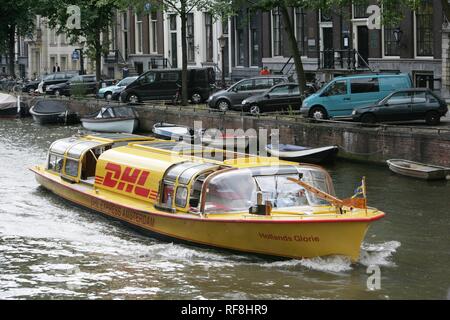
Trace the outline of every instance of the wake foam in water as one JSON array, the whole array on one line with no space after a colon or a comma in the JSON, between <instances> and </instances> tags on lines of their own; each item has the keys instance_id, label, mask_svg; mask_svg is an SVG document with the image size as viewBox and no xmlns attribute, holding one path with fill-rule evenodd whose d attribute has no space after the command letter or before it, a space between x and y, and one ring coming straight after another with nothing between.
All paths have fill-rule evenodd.
<instances>
[{"instance_id":1,"label":"wake foam in water","mask_svg":"<svg viewBox=\"0 0 450 320\"><path fill-rule=\"evenodd\" d=\"M397 241L390 241L385 243L377 244L373 244L363 243L361 250L360 256L359 263L364 266L371 266L373 265L387 267L395 267L396 265L394 261L392 261L393 256L401 245L401 243Z\"/></svg>"},{"instance_id":2,"label":"wake foam in water","mask_svg":"<svg viewBox=\"0 0 450 320\"><path fill-rule=\"evenodd\" d=\"M320 257L298 260L279 261L270 263L260 264L264 267L290 270L294 270L300 267L306 268L310 270L319 271L329 273L345 273L353 270L355 266L361 265L366 267L371 266L395 267L397 265L392 260L394 254L401 245L401 243L397 241L390 241L385 243L375 244L362 243L360 258L357 264L352 264L351 260L347 257L335 255L336 256Z\"/></svg>"}]
</instances>

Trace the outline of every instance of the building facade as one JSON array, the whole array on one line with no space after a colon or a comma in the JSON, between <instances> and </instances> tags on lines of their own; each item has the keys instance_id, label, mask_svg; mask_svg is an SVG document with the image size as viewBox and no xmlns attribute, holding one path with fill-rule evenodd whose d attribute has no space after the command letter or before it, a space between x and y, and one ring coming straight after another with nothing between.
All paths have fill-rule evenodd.
<instances>
[{"instance_id":1,"label":"building facade","mask_svg":"<svg viewBox=\"0 0 450 320\"><path fill-rule=\"evenodd\" d=\"M372 13L367 13L369 5L376 4L377 0L367 0L366 3L338 8L328 12L290 8L289 13L308 80L318 79L326 81L336 76L355 72L405 72L411 74L414 84L419 87L427 87L437 91L449 92L450 78L445 70L450 63L443 59L448 59L449 32L445 31L441 1L422 0L416 11L403 8L403 19L399 25L384 26L374 29L369 28ZM213 17L208 13L194 10L187 16L187 49L188 67L211 66L215 68L218 80L224 72L226 79L233 81L259 74L262 67L267 66L272 72L295 75L295 67L281 10L261 11L243 8L237 15L225 21ZM110 52L103 57L103 74L110 78L122 78L124 68L128 68L130 75L139 74L154 68L181 68L182 59L181 44L181 21L179 16L172 12L151 12L139 14L130 9L119 12L111 23L109 35L102 35L109 38ZM38 19L36 36L28 42L28 75L49 73L56 62L64 69L79 70L78 61L71 61L71 54L77 46L69 46L63 34L57 35ZM221 48L219 38L225 39Z\"/></svg>"},{"instance_id":2,"label":"building facade","mask_svg":"<svg viewBox=\"0 0 450 320\"><path fill-rule=\"evenodd\" d=\"M442 33L443 17L441 1L423 0L417 10L402 9L404 18L398 26L382 26L378 29L369 29L368 25L371 14L367 13L367 7L377 1L368 1L364 4L340 8L329 12L312 11L299 8L292 8L289 13L296 34L297 44L302 56L302 60L308 78L317 77L325 81L332 77L356 71L381 72L409 72L416 86L440 90L442 86ZM235 79L256 75L261 67L266 66L274 72L291 73L295 70L290 44L283 23L283 19L279 10L273 10L269 12L253 12L249 9L243 9L239 15L231 19L230 45L233 49L230 57L231 77Z\"/></svg>"}]
</instances>

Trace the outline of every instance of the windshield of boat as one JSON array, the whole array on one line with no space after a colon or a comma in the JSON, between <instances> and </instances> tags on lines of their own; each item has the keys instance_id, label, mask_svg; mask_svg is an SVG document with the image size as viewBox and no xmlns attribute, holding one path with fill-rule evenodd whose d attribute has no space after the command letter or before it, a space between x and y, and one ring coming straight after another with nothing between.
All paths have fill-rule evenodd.
<instances>
[{"instance_id":1,"label":"windshield of boat","mask_svg":"<svg viewBox=\"0 0 450 320\"><path fill-rule=\"evenodd\" d=\"M135 116L135 112L133 108L127 107L115 107L113 110L116 117L133 117Z\"/></svg>"},{"instance_id":2,"label":"windshield of boat","mask_svg":"<svg viewBox=\"0 0 450 320\"><path fill-rule=\"evenodd\" d=\"M288 178L300 179L304 182L309 184L329 194L334 195L334 191L330 177L326 172L318 168L309 167L311 168L290 167L296 170L282 170L274 173L274 168L258 168L257 172L250 169L244 169L227 172L214 177L208 184L204 209L206 213L221 213L248 212L251 207L257 205L257 195L260 191L263 196L263 204L267 201L271 202L274 210L292 210L296 208L307 206L317 206L328 205L328 202L318 197L294 182L288 180Z\"/></svg>"}]
</instances>

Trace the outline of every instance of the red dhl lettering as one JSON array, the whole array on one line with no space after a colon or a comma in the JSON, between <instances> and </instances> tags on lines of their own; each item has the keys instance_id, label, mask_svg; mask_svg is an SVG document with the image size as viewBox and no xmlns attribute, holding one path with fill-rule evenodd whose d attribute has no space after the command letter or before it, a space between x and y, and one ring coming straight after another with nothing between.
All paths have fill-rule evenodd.
<instances>
[{"instance_id":1,"label":"red dhl lettering","mask_svg":"<svg viewBox=\"0 0 450 320\"><path fill-rule=\"evenodd\" d=\"M134 168L126 167L123 171L121 166L113 163L107 163L106 168L105 166L106 173L105 177L101 177L97 176L95 179L96 183L104 186L110 188L129 193L132 193L141 197L155 199L157 198L157 192L150 189L144 187L146 183L151 172Z\"/></svg>"}]
</instances>

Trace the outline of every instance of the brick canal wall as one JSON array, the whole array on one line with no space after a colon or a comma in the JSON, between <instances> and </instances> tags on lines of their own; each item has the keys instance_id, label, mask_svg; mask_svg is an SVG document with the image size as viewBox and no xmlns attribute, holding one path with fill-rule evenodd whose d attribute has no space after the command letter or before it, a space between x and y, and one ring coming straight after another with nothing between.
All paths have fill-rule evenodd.
<instances>
[{"instance_id":1,"label":"brick canal wall","mask_svg":"<svg viewBox=\"0 0 450 320\"><path fill-rule=\"evenodd\" d=\"M362 126L358 124L338 122L324 122L318 123L299 118L276 117L262 117L242 116L237 113L221 113L187 107L159 106L136 106L140 119L140 131L150 132L154 124L161 121L189 126L193 126L194 121L202 121L202 128L237 129L268 129L266 130L278 129L280 136L280 143L303 145L313 147L319 147L329 145L339 145L339 156L346 159L377 163L383 163L388 159L397 158L450 167L450 128L442 125L441 129L432 129L419 124L415 127L397 126ZM82 115L96 111L106 103L93 100L87 101L67 100L69 108L78 112Z\"/></svg>"}]
</instances>

